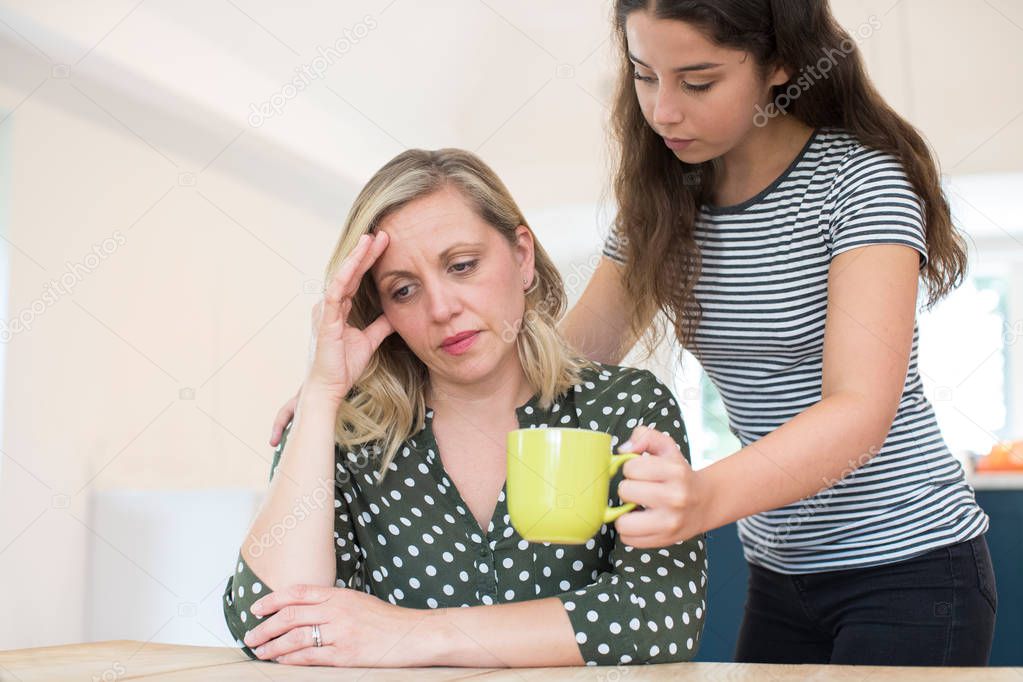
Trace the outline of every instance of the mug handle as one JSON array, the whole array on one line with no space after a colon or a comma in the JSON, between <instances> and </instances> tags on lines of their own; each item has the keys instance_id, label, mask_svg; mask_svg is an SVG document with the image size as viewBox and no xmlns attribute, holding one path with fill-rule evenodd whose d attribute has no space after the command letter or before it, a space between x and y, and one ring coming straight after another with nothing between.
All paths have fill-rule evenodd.
<instances>
[{"instance_id":1,"label":"mug handle","mask_svg":"<svg viewBox=\"0 0 1023 682\"><path fill-rule=\"evenodd\" d=\"M636 503L627 503L619 506L611 507L606 508L604 516L603 523L610 523L614 521L622 515L635 509ZM620 467L627 461L636 457L640 456L641 453L621 453L617 454L612 454L609 466L609 476L613 477Z\"/></svg>"}]
</instances>

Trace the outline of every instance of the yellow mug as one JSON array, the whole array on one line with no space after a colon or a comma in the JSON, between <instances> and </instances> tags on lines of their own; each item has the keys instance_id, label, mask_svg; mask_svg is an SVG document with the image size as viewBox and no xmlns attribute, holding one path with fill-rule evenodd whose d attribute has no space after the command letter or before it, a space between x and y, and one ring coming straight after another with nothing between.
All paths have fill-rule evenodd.
<instances>
[{"instance_id":1,"label":"yellow mug","mask_svg":"<svg viewBox=\"0 0 1023 682\"><path fill-rule=\"evenodd\" d=\"M526 541L562 544L582 544L595 535L603 524L611 522L636 507L632 502L612 508L607 506L610 480L624 462L640 455L636 453L611 454L611 434L583 429L554 427L512 430L507 437L507 499L508 511L513 527Z\"/></svg>"}]
</instances>

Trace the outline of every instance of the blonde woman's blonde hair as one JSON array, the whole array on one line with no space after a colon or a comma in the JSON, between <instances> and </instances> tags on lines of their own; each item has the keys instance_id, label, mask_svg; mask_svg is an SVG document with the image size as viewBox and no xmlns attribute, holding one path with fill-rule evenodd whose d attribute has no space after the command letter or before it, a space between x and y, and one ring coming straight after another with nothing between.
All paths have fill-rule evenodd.
<instances>
[{"instance_id":1,"label":"blonde woman's blonde hair","mask_svg":"<svg viewBox=\"0 0 1023 682\"><path fill-rule=\"evenodd\" d=\"M516 243L516 227L523 225L532 230L502 181L487 164L469 151L449 148L434 150L409 149L399 154L373 175L355 199L325 273L325 282L329 283L347 255L353 250L362 235L375 232L383 220L413 201L447 188L456 189L480 218L500 233L513 247ZM348 451L363 445L379 458L379 480L383 477L402 443L425 426L426 390L429 378L427 368L397 333L389 335L373 355L364 373L340 406L335 425L335 440ZM592 365L561 337L555 326L565 311L566 299L562 278L550 258L534 236L534 282L527 294L523 317L517 329L508 330L515 335L519 358L526 376L543 409L548 409L556 398L580 382L583 369ZM366 274L353 300L348 323L362 330L382 313L379 295L370 273Z\"/></svg>"}]
</instances>

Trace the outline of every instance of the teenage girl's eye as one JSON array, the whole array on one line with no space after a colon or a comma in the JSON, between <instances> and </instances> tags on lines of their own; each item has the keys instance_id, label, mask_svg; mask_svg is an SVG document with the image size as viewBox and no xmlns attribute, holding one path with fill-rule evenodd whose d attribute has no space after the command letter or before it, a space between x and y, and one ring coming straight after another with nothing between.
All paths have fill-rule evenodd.
<instances>
[{"instance_id":1,"label":"teenage girl's eye","mask_svg":"<svg viewBox=\"0 0 1023 682\"><path fill-rule=\"evenodd\" d=\"M709 83L697 85L693 84L683 81L682 86L685 90L696 93L706 92L712 87L713 83Z\"/></svg>"},{"instance_id":2,"label":"teenage girl's eye","mask_svg":"<svg viewBox=\"0 0 1023 682\"><path fill-rule=\"evenodd\" d=\"M454 263L451 267L456 273L463 274L468 272L475 268L478 263L478 259L471 260Z\"/></svg>"},{"instance_id":3,"label":"teenage girl's eye","mask_svg":"<svg viewBox=\"0 0 1023 682\"><path fill-rule=\"evenodd\" d=\"M682 80L681 87L685 90L692 93L701 93L706 92L712 87L713 83L701 84L692 84ZM633 73L633 79L646 83L652 83L656 82L656 78L642 75L637 71Z\"/></svg>"}]
</instances>

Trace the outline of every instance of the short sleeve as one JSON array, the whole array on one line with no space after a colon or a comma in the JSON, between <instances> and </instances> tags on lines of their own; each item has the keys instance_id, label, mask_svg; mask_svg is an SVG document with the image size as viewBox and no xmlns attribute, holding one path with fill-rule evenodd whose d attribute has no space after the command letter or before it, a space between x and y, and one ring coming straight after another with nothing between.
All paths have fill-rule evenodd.
<instances>
[{"instance_id":1,"label":"short sleeve","mask_svg":"<svg viewBox=\"0 0 1023 682\"><path fill-rule=\"evenodd\" d=\"M848 155L837 174L829 199L831 213L828 227L832 258L843 252L866 246L882 244L901 244L917 250L920 255L920 267L923 268L927 261L925 209L904 171L902 164L893 156L879 151L859 147Z\"/></svg>"},{"instance_id":2,"label":"short sleeve","mask_svg":"<svg viewBox=\"0 0 1023 682\"><path fill-rule=\"evenodd\" d=\"M272 591L252 569L239 552L233 572L228 579L223 598L223 609L228 628L237 643L249 657L256 658L252 651L243 642L244 635L262 619L251 614L251 606L258 600ZM347 506L342 493L335 483L335 514L334 533L337 576L336 587L358 587L361 567L360 551L356 541ZM292 425L290 422L283 432L272 461L269 477L271 481L277 470ZM248 552L255 556L267 542L271 543L275 540L270 537L255 539L246 537L245 542L255 542ZM335 447L335 460L340 463L339 447ZM343 478L337 475L336 481Z\"/></svg>"},{"instance_id":3,"label":"short sleeve","mask_svg":"<svg viewBox=\"0 0 1023 682\"><path fill-rule=\"evenodd\" d=\"M620 264L624 265L626 263L627 243L627 237L620 232L617 225L613 224L603 246L603 255Z\"/></svg>"},{"instance_id":4,"label":"short sleeve","mask_svg":"<svg viewBox=\"0 0 1023 682\"><path fill-rule=\"evenodd\" d=\"M705 618L707 574L706 536L700 535L667 547L640 549L619 543L612 524L609 528L615 541L610 556L611 571L599 574L596 581L583 588L558 595L571 621L581 654L588 665L615 665L621 663L663 663L690 660L696 655ZM686 461L690 460L688 440L679 407L668 389L646 370L628 370L605 395L621 395L623 439L639 424L666 432L678 445Z\"/></svg>"}]
</instances>

